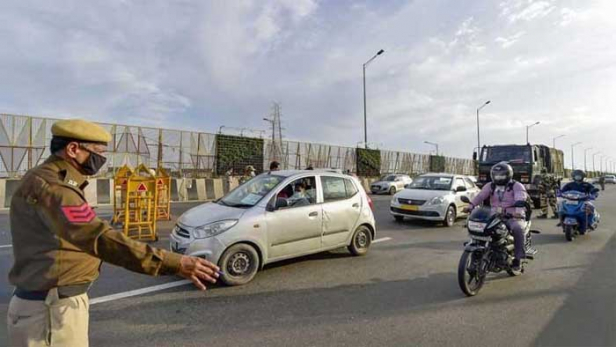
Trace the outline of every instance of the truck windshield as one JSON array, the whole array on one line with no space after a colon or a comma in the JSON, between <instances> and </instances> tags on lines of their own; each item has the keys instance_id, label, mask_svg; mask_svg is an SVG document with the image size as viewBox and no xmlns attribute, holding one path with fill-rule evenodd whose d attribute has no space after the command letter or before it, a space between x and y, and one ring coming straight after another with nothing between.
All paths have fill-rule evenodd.
<instances>
[{"instance_id":1,"label":"truck windshield","mask_svg":"<svg viewBox=\"0 0 616 347\"><path fill-rule=\"evenodd\" d=\"M482 152L481 161L491 163L495 163L503 161L514 162L526 163L531 162L531 154L530 147L522 146L500 146L496 147L490 147L484 148Z\"/></svg>"}]
</instances>

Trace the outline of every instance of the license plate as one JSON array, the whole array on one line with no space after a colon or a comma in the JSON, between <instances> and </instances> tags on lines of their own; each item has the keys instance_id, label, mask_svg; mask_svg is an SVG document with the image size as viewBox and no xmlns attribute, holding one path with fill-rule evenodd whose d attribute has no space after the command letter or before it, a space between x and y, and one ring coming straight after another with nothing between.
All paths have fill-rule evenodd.
<instances>
[{"instance_id":1,"label":"license plate","mask_svg":"<svg viewBox=\"0 0 616 347\"><path fill-rule=\"evenodd\" d=\"M400 208L404 210L412 211L416 211L418 210L418 206L412 205L401 205L401 207Z\"/></svg>"},{"instance_id":2,"label":"license plate","mask_svg":"<svg viewBox=\"0 0 616 347\"><path fill-rule=\"evenodd\" d=\"M577 201L573 201L567 200L566 199L565 204L570 205L577 205L578 203Z\"/></svg>"}]
</instances>

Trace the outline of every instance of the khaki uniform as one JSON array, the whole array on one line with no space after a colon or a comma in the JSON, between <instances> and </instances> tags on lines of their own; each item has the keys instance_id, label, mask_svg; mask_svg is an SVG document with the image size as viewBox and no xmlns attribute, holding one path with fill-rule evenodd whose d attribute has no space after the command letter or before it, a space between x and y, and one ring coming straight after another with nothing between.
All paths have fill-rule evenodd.
<instances>
[{"instance_id":1,"label":"khaki uniform","mask_svg":"<svg viewBox=\"0 0 616 347\"><path fill-rule=\"evenodd\" d=\"M85 199L83 190L88 184L82 174L62 158L51 156L45 163L29 171L23 178L19 187L13 196L10 211L10 219L13 244L14 264L9 274L9 281L17 287L16 292L48 292L44 300L25 300L16 296L11 299L7 320L10 346L88 346L88 299L85 293L63 297L62 290L80 285L86 287L98 277L101 260L137 272L152 275L169 275L178 273L180 265L180 255L164 251L130 239L98 218Z\"/></svg>"},{"instance_id":2,"label":"khaki uniform","mask_svg":"<svg viewBox=\"0 0 616 347\"><path fill-rule=\"evenodd\" d=\"M541 208L542 216L548 216L548 206L552 209L553 217L558 216L558 209L557 204L556 191L560 188L557 180L552 175L546 174L542 174L541 179L539 186L539 190L541 202Z\"/></svg>"}]
</instances>

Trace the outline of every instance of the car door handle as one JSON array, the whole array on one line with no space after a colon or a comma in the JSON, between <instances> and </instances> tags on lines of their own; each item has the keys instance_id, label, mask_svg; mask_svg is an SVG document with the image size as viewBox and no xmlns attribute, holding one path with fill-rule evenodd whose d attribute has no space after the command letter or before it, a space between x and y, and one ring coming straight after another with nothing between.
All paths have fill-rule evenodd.
<instances>
[{"instance_id":1,"label":"car door handle","mask_svg":"<svg viewBox=\"0 0 616 347\"><path fill-rule=\"evenodd\" d=\"M354 208L359 208L359 204L357 203L355 203L351 206Z\"/></svg>"},{"instance_id":2,"label":"car door handle","mask_svg":"<svg viewBox=\"0 0 616 347\"><path fill-rule=\"evenodd\" d=\"M318 212L314 211L316 212L311 212L309 215L309 217L314 217L318 216Z\"/></svg>"}]
</instances>

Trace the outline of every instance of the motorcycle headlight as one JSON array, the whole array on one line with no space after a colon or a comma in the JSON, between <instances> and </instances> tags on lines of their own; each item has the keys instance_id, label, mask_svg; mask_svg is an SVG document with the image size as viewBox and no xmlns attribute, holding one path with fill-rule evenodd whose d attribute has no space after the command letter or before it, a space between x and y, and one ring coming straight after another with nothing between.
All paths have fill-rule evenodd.
<instances>
[{"instance_id":1,"label":"motorcycle headlight","mask_svg":"<svg viewBox=\"0 0 616 347\"><path fill-rule=\"evenodd\" d=\"M193 230L193 234L196 239L201 239L215 236L224 232L228 230L237 224L238 220L223 220L198 227Z\"/></svg>"},{"instance_id":2,"label":"motorcycle headlight","mask_svg":"<svg viewBox=\"0 0 616 347\"><path fill-rule=\"evenodd\" d=\"M445 202L445 198L441 196L437 196L430 200L429 205L439 205L444 203Z\"/></svg>"}]
</instances>

